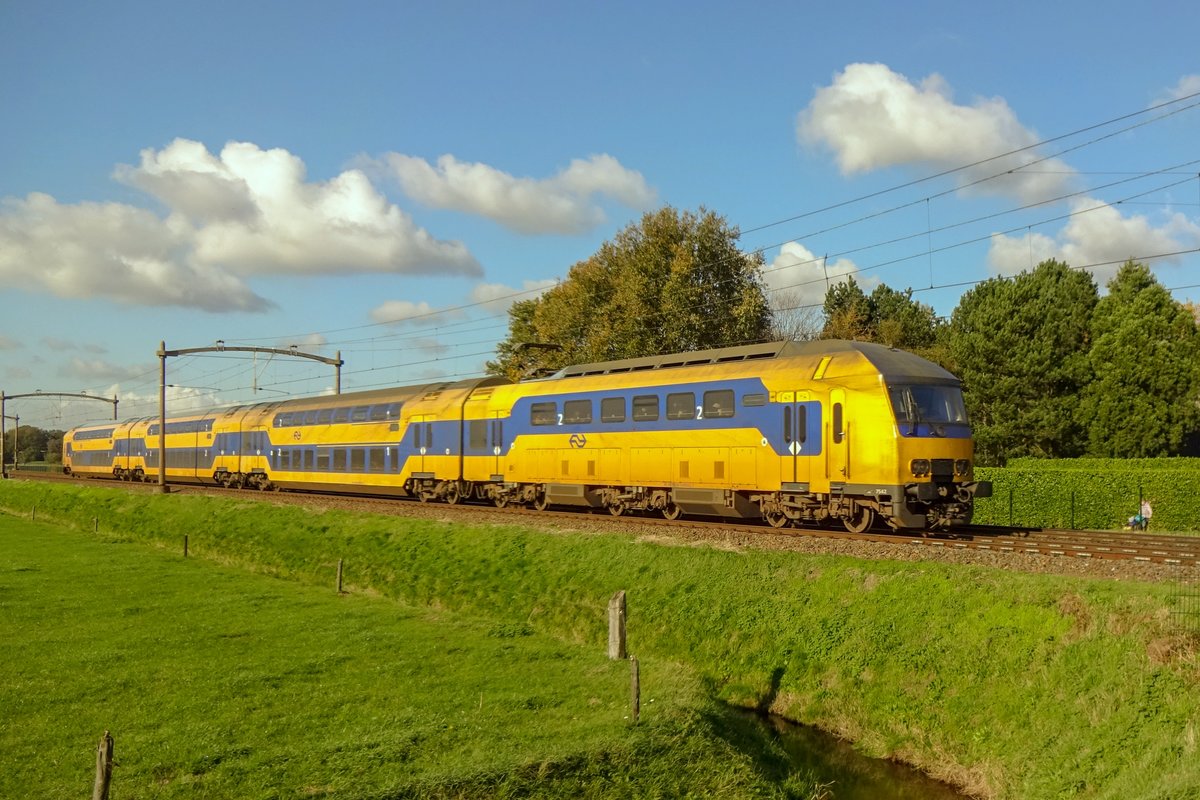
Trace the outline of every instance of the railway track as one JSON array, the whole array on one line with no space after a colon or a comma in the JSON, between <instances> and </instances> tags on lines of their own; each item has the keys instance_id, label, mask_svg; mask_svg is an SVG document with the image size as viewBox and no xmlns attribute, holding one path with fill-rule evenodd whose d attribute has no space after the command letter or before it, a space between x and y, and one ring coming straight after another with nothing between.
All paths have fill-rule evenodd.
<instances>
[{"instance_id":1,"label":"railway track","mask_svg":"<svg viewBox=\"0 0 1200 800\"><path fill-rule=\"evenodd\" d=\"M633 523L642 528L693 532L702 535L836 540L952 550L973 550L1015 555L1030 554L1101 561L1127 561L1185 567L1200 567L1200 536L1152 534L1142 532L1065 530L1022 527L972 526L948 532L908 533L889 531L848 532L840 529L816 527L780 528L715 519L684 518L675 520L636 515L613 517L608 513L550 509L542 511L517 507L497 508L486 505L421 504L417 502L374 497L283 492L266 495L256 490L236 490L190 485L172 485L176 492L201 492L222 495L233 493L288 503L330 505L402 514L408 509L427 509L442 518L485 514L491 521L508 520L518 523L555 523L569 526L586 519L590 526L604 526L619 530ZM50 481L76 481L59 473L18 471L11 474L22 479ZM99 485L156 491L156 485L97 481Z\"/></svg>"}]
</instances>

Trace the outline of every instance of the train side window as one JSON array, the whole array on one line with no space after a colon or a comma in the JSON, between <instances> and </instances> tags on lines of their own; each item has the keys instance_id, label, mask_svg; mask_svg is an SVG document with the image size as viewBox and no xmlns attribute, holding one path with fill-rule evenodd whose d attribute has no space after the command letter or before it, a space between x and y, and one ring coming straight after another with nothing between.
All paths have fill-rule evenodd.
<instances>
[{"instance_id":1,"label":"train side window","mask_svg":"<svg viewBox=\"0 0 1200 800\"><path fill-rule=\"evenodd\" d=\"M385 421L387 418L388 407L384 405L375 405L370 408L370 414L369 419L372 421Z\"/></svg>"},{"instance_id":2,"label":"train side window","mask_svg":"<svg viewBox=\"0 0 1200 800\"><path fill-rule=\"evenodd\" d=\"M796 440L801 443L805 443L807 436L807 407L801 404L797 409L797 425Z\"/></svg>"},{"instance_id":3,"label":"train side window","mask_svg":"<svg viewBox=\"0 0 1200 800\"><path fill-rule=\"evenodd\" d=\"M332 421L333 409L327 408L320 410L318 416L317 423L327 425Z\"/></svg>"},{"instance_id":4,"label":"train side window","mask_svg":"<svg viewBox=\"0 0 1200 800\"><path fill-rule=\"evenodd\" d=\"M318 449L316 456L316 470L320 472L326 472L330 471L331 459L330 451L326 449Z\"/></svg>"},{"instance_id":5,"label":"train side window","mask_svg":"<svg viewBox=\"0 0 1200 800\"><path fill-rule=\"evenodd\" d=\"M487 446L487 420L471 420L469 423L469 448L473 451L477 451L484 450Z\"/></svg>"},{"instance_id":6,"label":"train side window","mask_svg":"<svg viewBox=\"0 0 1200 800\"><path fill-rule=\"evenodd\" d=\"M833 406L833 441L836 443L841 443L845 437L845 433L843 425L843 407L841 403L835 403Z\"/></svg>"},{"instance_id":7,"label":"train side window","mask_svg":"<svg viewBox=\"0 0 1200 800\"><path fill-rule=\"evenodd\" d=\"M592 403L590 400L572 400L564 402L563 409L563 420L564 424L580 424L591 423L593 418Z\"/></svg>"},{"instance_id":8,"label":"train side window","mask_svg":"<svg viewBox=\"0 0 1200 800\"><path fill-rule=\"evenodd\" d=\"M371 472L384 472L386 467L385 460L385 452L384 448L379 447L369 448L369 466Z\"/></svg>"},{"instance_id":9,"label":"train side window","mask_svg":"<svg viewBox=\"0 0 1200 800\"><path fill-rule=\"evenodd\" d=\"M346 452L345 448L337 448L333 450L332 468L334 472L345 472L347 463Z\"/></svg>"},{"instance_id":10,"label":"train side window","mask_svg":"<svg viewBox=\"0 0 1200 800\"><path fill-rule=\"evenodd\" d=\"M531 404L531 424L535 426L540 426L553 425L557 424L557 406L555 402L540 402Z\"/></svg>"},{"instance_id":11,"label":"train side window","mask_svg":"<svg viewBox=\"0 0 1200 800\"><path fill-rule=\"evenodd\" d=\"M688 392L667 394L666 414L667 420L677 420L692 419L695 415L696 405L694 392Z\"/></svg>"},{"instance_id":12,"label":"train side window","mask_svg":"<svg viewBox=\"0 0 1200 800\"><path fill-rule=\"evenodd\" d=\"M734 394L732 390L714 390L705 392L703 396L703 413L706 418L726 418L734 416Z\"/></svg>"},{"instance_id":13,"label":"train side window","mask_svg":"<svg viewBox=\"0 0 1200 800\"><path fill-rule=\"evenodd\" d=\"M659 418L659 398L655 395L645 395L643 396L634 396L632 404L632 415L634 421L657 421Z\"/></svg>"},{"instance_id":14,"label":"train side window","mask_svg":"<svg viewBox=\"0 0 1200 800\"><path fill-rule=\"evenodd\" d=\"M748 394L743 396L742 403L743 407L758 407L766 405L767 399L765 394L756 393L754 394Z\"/></svg>"},{"instance_id":15,"label":"train side window","mask_svg":"<svg viewBox=\"0 0 1200 800\"><path fill-rule=\"evenodd\" d=\"M401 405L400 403L393 403L387 406L386 412L388 420L399 419L400 415Z\"/></svg>"},{"instance_id":16,"label":"train side window","mask_svg":"<svg viewBox=\"0 0 1200 800\"><path fill-rule=\"evenodd\" d=\"M346 407L334 409L333 422L334 424L345 423L349 420L350 409Z\"/></svg>"},{"instance_id":17,"label":"train side window","mask_svg":"<svg viewBox=\"0 0 1200 800\"><path fill-rule=\"evenodd\" d=\"M367 420L369 412L369 407L365 406L362 406L353 408L351 416L351 422L363 422Z\"/></svg>"},{"instance_id":18,"label":"train side window","mask_svg":"<svg viewBox=\"0 0 1200 800\"><path fill-rule=\"evenodd\" d=\"M310 410L305 413L303 424L306 425L316 425L318 418L318 410L314 409L315 410Z\"/></svg>"},{"instance_id":19,"label":"train side window","mask_svg":"<svg viewBox=\"0 0 1200 800\"><path fill-rule=\"evenodd\" d=\"M626 418L626 406L624 397L608 397L601 400L601 421L604 423L613 423L624 422Z\"/></svg>"},{"instance_id":20,"label":"train side window","mask_svg":"<svg viewBox=\"0 0 1200 800\"><path fill-rule=\"evenodd\" d=\"M350 450L351 457L350 472L365 472L365 455L364 448L355 447Z\"/></svg>"}]
</instances>

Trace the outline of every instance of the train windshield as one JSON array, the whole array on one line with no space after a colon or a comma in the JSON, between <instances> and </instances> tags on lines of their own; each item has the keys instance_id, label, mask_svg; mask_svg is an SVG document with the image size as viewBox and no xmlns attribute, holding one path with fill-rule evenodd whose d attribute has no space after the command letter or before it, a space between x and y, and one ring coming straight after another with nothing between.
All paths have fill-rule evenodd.
<instances>
[{"instance_id":1,"label":"train windshield","mask_svg":"<svg viewBox=\"0 0 1200 800\"><path fill-rule=\"evenodd\" d=\"M961 390L955 386L922 385L893 386L888 389L897 421L903 424L966 424L968 420Z\"/></svg>"}]
</instances>

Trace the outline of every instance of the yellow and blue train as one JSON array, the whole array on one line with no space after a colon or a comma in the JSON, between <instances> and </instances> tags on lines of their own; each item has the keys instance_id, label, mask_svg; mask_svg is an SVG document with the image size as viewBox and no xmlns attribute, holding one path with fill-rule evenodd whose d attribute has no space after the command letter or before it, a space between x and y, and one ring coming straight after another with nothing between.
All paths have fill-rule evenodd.
<instances>
[{"instance_id":1,"label":"yellow and blue train","mask_svg":"<svg viewBox=\"0 0 1200 800\"><path fill-rule=\"evenodd\" d=\"M871 343L830 340L774 343L572 366L546 378L515 383L494 377L239 406L168 417L164 432L157 417L75 428L64 437L64 471L75 475L158 481L160 437L165 436L167 481L248 487L404 496L457 503L467 499L544 508L551 504L606 509L614 515L654 511L672 519L685 514L763 519L776 528L800 522L840 523L857 532L879 521L898 529L933 529L969 523L974 499L990 495L990 483L974 480L973 445L959 381L944 369L913 354Z\"/></svg>"}]
</instances>

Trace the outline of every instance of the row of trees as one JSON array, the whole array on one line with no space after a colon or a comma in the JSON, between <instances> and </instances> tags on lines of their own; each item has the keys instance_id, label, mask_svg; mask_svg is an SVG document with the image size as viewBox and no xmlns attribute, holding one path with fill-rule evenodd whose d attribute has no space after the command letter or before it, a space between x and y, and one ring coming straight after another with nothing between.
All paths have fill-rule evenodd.
<instances>
[{"instance_id":1,"label":"row of trees","mask_svg":"<svg viewBox=\"0 0 1200 800\"><path fill-rule=\"evenodd\" d=\"M488 371L517 379L551 371L566 365L786 338L841 338L877 342L919 353L961 376L976 432L980 462L998 465L1013 457L1150 457L1200 453L1200 340L1196 310L1176 302L1145 266L1131 261L1121 268L1102 299L1092 275L1051 259L1016 277L988 279L965 293L948 321L937 316L932 308L913 299L912 292L879 285L868 295L851 278L827 289L821 320L770 306L762 280L763 257L738 250L738 231L713 211L682 212L666 207L629 226L592 257L574 266L563 283L535 299L514 304L510 312L510 330Z\"/></svg>"},{"instance_id":2,"label":"row of trees","mask_svg":"<svg viewBox=\"0 0 1200 800\"><path fill-rule=\"evenodd\" d=\"M5 430L4 447L4 464L23 463L44 462L61 463L63 430L44 430L34 426L22 425L18 428Z\"/></svg>"}]
</instances>

